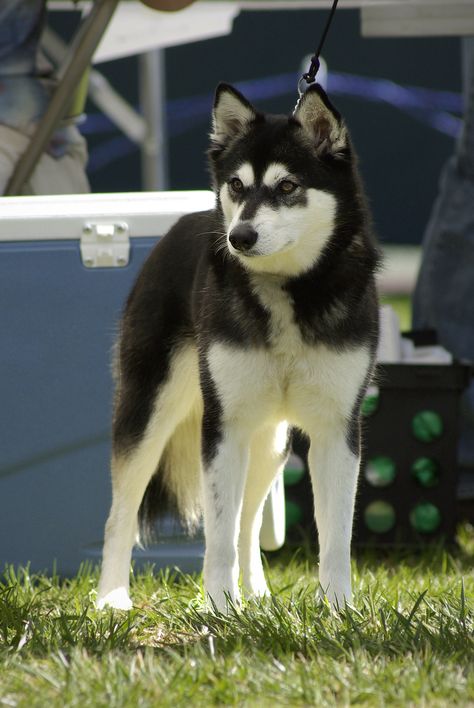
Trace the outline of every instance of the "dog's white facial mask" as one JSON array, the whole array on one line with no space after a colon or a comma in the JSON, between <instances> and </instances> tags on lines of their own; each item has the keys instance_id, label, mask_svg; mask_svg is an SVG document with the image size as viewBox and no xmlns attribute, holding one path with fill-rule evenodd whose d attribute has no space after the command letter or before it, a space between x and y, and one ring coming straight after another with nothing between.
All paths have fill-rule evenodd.
<instances>
[{"instance_id":1,"label":"dog's white facial mask","mask_svg":"<svg viewBox=\"0 0 474 708\"><path fill-rule=\"evenodd\" d=\"M232 197L230 184L226 184L221 187L220 198L227 229L227 245L231 254L239 259L244 266L252 271L273 273L284 275L297 275L311 268L318 259L334 230L337 205L335 197L327 192L298 186L293 195L305 197L305 204L278 205L274 207L262 202L251 219L246 220L242 219L246 204L246 199L239 203ZM244 222L249 224L258 235L256 243L249 251L242 253L234 248L229 239L230 235L235 227ZM283 181L297 182L284 165L274 163L266 170L262 181L269 189L278 189L278 185ZM248 177L254 171L247 162L236 171L236 175L250 191L254 185L249 184L249 180L244 181L243 177Z\"/></svg>"}]
</instances>

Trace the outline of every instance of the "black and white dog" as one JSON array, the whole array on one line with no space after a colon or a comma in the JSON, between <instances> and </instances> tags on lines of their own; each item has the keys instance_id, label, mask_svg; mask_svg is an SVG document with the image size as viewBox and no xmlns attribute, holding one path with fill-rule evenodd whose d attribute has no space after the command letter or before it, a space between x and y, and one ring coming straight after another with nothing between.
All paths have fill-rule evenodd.
<instances>
[{"instance_id":1,"label":"black and white dog","mask_svg":"<svg viewBox=\"0 0 474 708\"><path fill-rule=\"evenodd\" d=\"M359 460L359 408L373 369L378 330L378 314L374 275L379 258L346 125L318 85L309 88L291 117L261 114L232 86L219 85L215 99L210 161L216 195L216 209L183 217L155 247L129 296L123 319L117 359L117 387L113 433L113 502L106 529L97 605L129 609L129 568L132 547L138 536L138 518L151 512L158 485L174 498L183 520L192 528L204 516L205 543L204 588L219 609L226 609L227 597L238 602L240 571L244 590L254 596L268 593L261 561L259 540L263 503L288 454L288 426L301 427L311 438L309 457L320 549L319 582L333 605L351 600L350 543Z\"/></svg>"}]
</instances>

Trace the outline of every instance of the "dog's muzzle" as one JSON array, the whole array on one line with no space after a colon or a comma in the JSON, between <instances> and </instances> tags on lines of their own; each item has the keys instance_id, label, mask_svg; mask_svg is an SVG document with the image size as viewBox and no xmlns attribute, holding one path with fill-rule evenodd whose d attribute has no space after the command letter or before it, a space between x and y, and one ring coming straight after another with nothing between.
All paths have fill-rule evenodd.
<instances>
[{"instance_id":1,"label":"dog's muzzle","mask_svg":"<svg viewBox=\"0 0 474 708\"><path fill-rule=\"evenodd\" d=\"M249 251L255 244L258 238L258 234L249 223L242 222L233 229L229 235L229 240L234 249L241 252Z\"/></svg>"}]
</instances>

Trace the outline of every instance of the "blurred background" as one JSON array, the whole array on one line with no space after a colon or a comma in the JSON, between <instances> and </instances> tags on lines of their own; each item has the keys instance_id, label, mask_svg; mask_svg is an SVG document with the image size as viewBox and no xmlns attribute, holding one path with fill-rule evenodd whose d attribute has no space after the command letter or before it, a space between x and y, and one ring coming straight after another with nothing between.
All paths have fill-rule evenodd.
<instances>
[{"instance_id":1,"label":"blurred background","mask_svg":"<svg viewBox=\"0 0 474 708\"><path fill-rule=\"evenodd\" d=\"M359 154L361 168L371 202L378 235L383 242L398 244L420 244L436 193L441 168L453 150L453 142L461 123L455 116L461 112L460 39L453 37L408 38L361 38L359 10L344 10L337 13L324 49L324 57L328 67L328 89L334 102L346 118ZM201 189L209 185L205 154L214 89L220 80L235 84L263 110L284 113L291 112L296 101L296 83L305 57L314 50L327 14L319 10L274 11L243 11L235 18L230 35L160 50L164 70L165 124L165 187L171 189ZM88 175L93 192L133 191L143 189L139 147L122 133L88 100L86 107L86 117L80 128L89 145ZM100 71L130 104L139 108L139 57L130 56L96 65ZM50 24L64 39L69 38L78 22L77 12L50 12Z\"/></svg>"}]
</instances>

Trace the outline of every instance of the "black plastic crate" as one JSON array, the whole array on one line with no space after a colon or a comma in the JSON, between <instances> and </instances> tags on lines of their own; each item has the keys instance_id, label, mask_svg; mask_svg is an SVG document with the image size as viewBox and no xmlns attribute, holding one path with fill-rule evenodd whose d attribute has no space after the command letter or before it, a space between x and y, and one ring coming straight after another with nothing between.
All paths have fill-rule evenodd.
<instances>
[{"instance_id":1,"label":"black plastic crate","mask_svg":"<svg viewBox=\"0 0 474 708\"><path fill-rule=\"evenodd\" d=\"M370 392L363 405L363 454L357 497L353 539L355 544L395 545L402 544L418 545L442 539L447 543L453 543L457 518L456 491L458 479L457 461L460 397L470 380L471 367L460 364L446 365L420 364L379 364L375 379L376 391ZM287 511L287 534L289 542L298 542L302 531L315 533L311 484L307 467L308 440L296 430L293 441L293 456L285 473L285 488Z\"/></svg>"}]
</instances>

